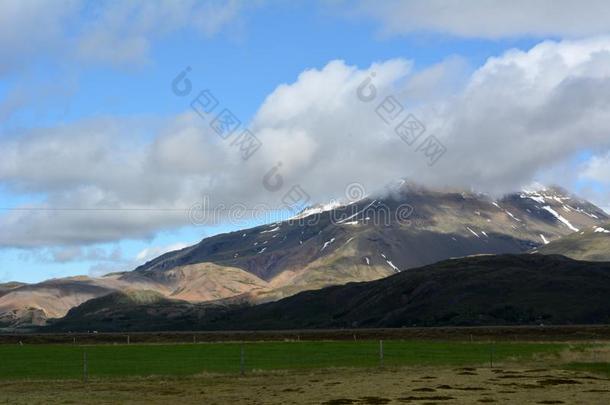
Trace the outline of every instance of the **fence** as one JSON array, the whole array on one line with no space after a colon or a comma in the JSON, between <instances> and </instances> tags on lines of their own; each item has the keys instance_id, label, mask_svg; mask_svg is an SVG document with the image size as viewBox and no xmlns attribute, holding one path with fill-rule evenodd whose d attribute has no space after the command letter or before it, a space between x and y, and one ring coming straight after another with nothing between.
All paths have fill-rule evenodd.
<instances>
[{"instance_id":1,"label":"fence","mask_svg":"<svg viewBox=\"0 0 610 405\"><path fill-rule=\"evenodd\" d=\"M575 348L583 352L594 346L590 344L577 346L559 343L461 342L369 341L311 341L227 343L155 344L133 344L126 338L124 344L84 345L43 345L21 344L0 345L0 379L82 379L86 381L92 379L131 376L165 375L172 376L194 375L201 373L219 373L246 374L254 372L277 370L298 370L345 367L446 366L463 367L473 365L480 367L494 367L498 362L523 361L553 357L566 350Z\"/></svg>"}]
</instances>

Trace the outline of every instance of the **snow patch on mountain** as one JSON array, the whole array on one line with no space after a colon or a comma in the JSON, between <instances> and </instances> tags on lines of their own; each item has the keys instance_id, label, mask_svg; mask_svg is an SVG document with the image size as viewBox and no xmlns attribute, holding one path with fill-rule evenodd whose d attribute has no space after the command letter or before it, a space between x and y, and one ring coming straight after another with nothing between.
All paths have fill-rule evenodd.
<instances>
[{"instance_id":1,"label":"snow patch on mountain","mask_svg":"<svg viewBox=\"0 0 610 405\"><path fill-rule=\"evenodd\" d=\"M335 241L335 238L334 237L332 238L328 241L326 241L321 249L321 251L322 251Z\"/></svg>"},{"instance_id":2,"label":"snow patch on mountain","mask_svg":"<svg viewBox=\"0 0 610 405\"><path fill-rule=\"evenodd\" d=\"M333 210L344 205L336 201L332 201L326 204L322 204L307 208L302 211L295 216L289 219L291 220L295 220L304 218L313 215Z\"/></svg>"},{"instance_id":3,"label":"snow patch on mountain","mask_svg":"<svg viewBox=\"0 0 610 405\"><path fill-rule=\"evenodd\" d=\"M397 272L401 272L400 271L392 262L393 261L387 260L386 259L387 264Z\"/></svg>"},{"instance_id":4,"label":"snow patch on mountain","mask_svg":"<svg viewBox=\"0 0 610 405\"><path fill-rule=\"evenodd\" d=\"M555 218L561 222L574 232L578 232L580 230L579 229L573 226L567 219L562 216L556 211L549 206L545 206L542 208L552 214Z\"/></svg>"},{"instance_id":5,"label":"snow patch on mountain","mask_svg":"<svg viewBox=\"0 0 610 405\"><path fill-rule=\"evenodd\" d=\"M545 204L546 202L545 198L541 195L536 192L526 192L525 194L521 194L520 197L523 199L528 198L532 200L541 204Z\"/></svg>"},{"instance_id":6,"label":"snow patch on mountain","mask_svg":"<svg viewBox=\"0 0 610 405\"><path fill-rule=\"evenodd\" d=\"M479 238L481 237L477 234L479 233L477 233L470 228L468 227L466 227L468 231L469 231L478 238Z\"/></svg>"},{"instance_id":7,"label":"snow patch on mountain","mask_svg":"<svg viewBox=\"0 0 610 405\"><path fill-rule=\"evenodd\" d=\"M576 207L576 211L580 213L588 216L595 219L599 219L600 218L596 215L588 212L578 207L577 209Z\"/></svg>"},{"instance_id":8,"label":"snow patch on mountain","mask_svg":"<svg viewBox=\"0 0 610 405\"><path fill-rule=\"evenodd\" d=\"M362 210L350 216L349 217L339 221L337 221L337 224L341 224L346 222L356 217L360 214L364 212L370 208L373 204L377 202L377 200L374 200Z\"/></svg>"},{"instance_id":9,"label":"snow patch on mountain","mask_svg":"<svg viewBox=\"0 0 610 405\"><path fill-rule=\"evenodd\" d=\"M351 222L347 222L341 223L344 225L358 225L359 223L359 221L349 221Z\"/></svg>"},{"instance_id":10,"label":"snow patch on mountain","mask_svg":"<svg viewBox=\"0 0 610 405\"><path fill-rule=\"evenodd\" d=\"M519 222L521 222L521 220L515 217L512 213L507 210L504 211L510 216L510 217Z\"/></svg>"}]
</instances>

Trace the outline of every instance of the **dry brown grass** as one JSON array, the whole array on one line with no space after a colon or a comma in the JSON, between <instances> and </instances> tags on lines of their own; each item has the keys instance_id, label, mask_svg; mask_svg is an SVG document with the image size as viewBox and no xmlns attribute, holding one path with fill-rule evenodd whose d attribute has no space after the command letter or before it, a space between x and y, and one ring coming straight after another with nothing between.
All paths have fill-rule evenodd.
<instances>
[{"instance_id":1,"label":"dry brown grass","mask_svg":"<svg viewBox=\"0 0 610 405\"><path fill-rule=\"evenodd\" d=\"M201 375L183 378L164 378L160 377L91 381L86 384L75 381L0 382L0 403L31 404L61 403L68 404L105 404L128 403L165 404L169 403L192 404L324 404L332 405L349 404L380 404L423 403L450 404L502 403L537 404L565 403L610 404L610 380L606 377L583 372L540 368L510 367L488 368L441 368L420 367L414 368L370 369L336 369L311 372L289 372L255 373L245 376Z\"/></svg>"}]
</instances>

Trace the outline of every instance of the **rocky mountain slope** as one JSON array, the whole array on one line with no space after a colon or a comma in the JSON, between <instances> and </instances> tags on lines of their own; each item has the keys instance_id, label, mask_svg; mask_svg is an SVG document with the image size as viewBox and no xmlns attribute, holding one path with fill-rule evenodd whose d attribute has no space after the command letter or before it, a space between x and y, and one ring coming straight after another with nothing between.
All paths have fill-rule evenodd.
<instances>
[{"instance_id":1,"label":"rocky mountain slope","mask_svg":"<svg viewBox=\"0 0 610 405\"><path fill-rule=\"evenodd\" d=\"M577 232L554 241L537 249L538 252L544 254L560 254L577 260L598 261L610 261L610 224L603 226L597 226Z\"/></svg>"},{"instance_id":2,"label":"rocky mountain slope","mask_svg":"<svg viewBox=\"0 0 610 405\"><path fill-rule=\"evenodd\" d=\"M369 281L450 258L481 254L518 253L526 252L567 235L602 225L610 220L602 210L557 188L512 194L498 200L485 195L465 192L430 190L410 184L405 184L384 198L366 198L349 204L310 208L291 220L206 238L196 245L165 254L131 271L98 278L84 277L52 280L0 291L0 327L24 323L20 319L30 318L41 324L48 318L62 317L70 309L86 301L115 291L136 290L153 290L168 298L197 302L224 300L256 303L276 300L302 291L356 281Z\"/></svg>"},{"instance_id":3,"label":"rocky mountain slope","mask_svg":"<svg viewBox=\"0 0 610 405\"><path fill-rule=\"evenodd\" d=\"M481 256L450 260L403 272L380 280L329 287L320 290L308 291L277 301L258 305L227 308L161 300L151 304L121 305L116 301L129 300L121 295L94 299L70 311L66 317L50 325L46 330L61 331L180 330L234 330L378 327L494 325L607 324L610 320L610 263L584 262L572 260L562 256L548 256L536 254L517 255Z\"/></svg>"}]
</instances>

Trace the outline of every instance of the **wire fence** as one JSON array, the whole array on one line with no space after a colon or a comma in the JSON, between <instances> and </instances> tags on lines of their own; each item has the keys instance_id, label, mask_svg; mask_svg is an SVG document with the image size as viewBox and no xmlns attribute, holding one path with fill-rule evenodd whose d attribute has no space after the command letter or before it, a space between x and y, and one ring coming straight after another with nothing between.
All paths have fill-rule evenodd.
<instances>
[{"instance_id":1,"label":"wire fence","mask_svg":"<svg viewBox=\"0 0 610 405\"><path fill-rule=\"evenodd\" d=\"M549 359L557 359L567 351L582 353L588 359L590 348L603 347L606 351L609 346L587 344L573 345L562 343L456 342L372 341L322 341L194 343L186 344L134 344L126 340L123 344L83 345L43 345L21 344L0 345L0 379L81 379L85 381L92 379L134 376L179 376L212 373L244 374L276 370L300 370L328 368L359 367L373 368L380 367L419 366L494 367L503 362L542 362Z\"/></svg>"}]
</instances>

